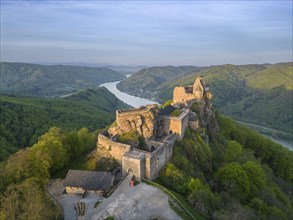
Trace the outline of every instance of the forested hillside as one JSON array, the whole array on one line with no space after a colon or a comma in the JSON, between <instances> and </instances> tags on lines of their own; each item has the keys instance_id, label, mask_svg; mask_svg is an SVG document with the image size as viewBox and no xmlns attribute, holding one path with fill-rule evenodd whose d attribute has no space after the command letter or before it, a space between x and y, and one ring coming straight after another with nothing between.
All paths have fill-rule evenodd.
<instances>
[{"instance_id":1,"label":"forested hillside","mask_svg":"<svg viewBox=\"0 0 293 220\"><path fill-rule=\"evenodd\" d=\"M55 126L60 127L66 131L75 130L85 126L91 131L108 126L115 118L115 110L117 109L130 107L123 103L105 88L99 88L97 89L89 89L81 91L73 95L63 99L59 98L51 99L14 96L1 96L0 105L1 118L0 119L0 161L4 160L11 154L24 147L30 146L37 142L38 138L51 127Z\"/></svg>"},{"instance_id":2,"label":"forested hillside","mask_svg":"<svg viewBox=\"0 0 293 220\"><path fill-rule=\"evenodd\" d=\"M53 202L46 191L46 187L52 174L68 165L68 163L95 148L96 144L97 132L91 133L85 127L77 131L65 132L56 127L52 127L43 135L39 137L38 142L29 148L21 149L4 162L0 163L0 219L34 219L38 220L47 219L62 219L62 210L57 209L57 207Z\"/></svg>"},{"instance_id":3,"label":"forested hillside","mask_svg":"<svg viewBox=\"0 0 293 220\"><path fill-rule=\"evenodd\" d=\"M233 117L233 118L261 125L290 133L292 133L292 118L293 72L292 63L277 63L279 64L245 65L230 65L212 66L207 68L203 68L185 77L166 82L162 82L153 89L153 93L148 91L148 96L144 92L134 93L146 97L151 96L155 97L159 102L163 102L172 98L172 92L174 87L180 85L188 85L193 84L196 76L203 76L204 80L208 83L211 90L214 96L213 102L215 107L220 109L222 113ZM131 75L122 85L127 84L132 77ZM141 81L149 79L145 76L141 76Z\"/></svg>"},{"instance_id":4,"label":"forested hillside","mask_svg":"<svg viewBox=\"0 0 293 220\"><path fill-rule=\"evenodd\" d=\"M125 75L117 72L111 69L98 67L82 67L76 66L54 65L51 66L47 65L42 65L22 63L11 63L4 62L0 63L1 77L1 93L8 94L20 94L32 96L51 97L57 97L77 90L89 88L94 88L105 82L115 81L124 79Z\"/></svg>"},{"instance_id":5,"label":"forested hillside","mask_svg":"<svg viewBox=\"0 0 293 220\"><path fill-rule=\"evenodd\" d=\"M155 181L184 196L193 207L207 219L292 219L292 189L291 185L292 177L292 163L293 153L287 149L269 140L246 127L237 124L236 122L229 118L217 115L220 131L217 135L217 140L213 141L208 144L205 141L205 133L203 129L198 129L197 131L187 130L183 139L175 144L172 159L160 173L159 178Z\"/></svg>"},{"instance_id":6,"label":"forested hillside","mask_svg":"<svg viewBox=\"0 0 293 220\"><path fill-rule=\"evenodd\" d=\"M122 91L133 94L140 94L143 90L145 98L152 98L154 92L158 86L167 81L171 81L172 80L181 78L202 69L201 67L189 66L182 66L178 67L170 66L164 67L153 67L145 68L132 75L128 78L118 84L117 83L117 88Z\"/></svg>"},{"instance_id":7,"label":"forested hillside","mask_svg":"<svg viewBox=\"0 0 293 220\"><path fill-rule=\"evenodd\" d=\"M208 219L292 219L292 161L293 153L287 149L269 140L246 127L239 125L231 119L217 114L215 118L212 111L199 111L204 114L198 114L201 125L203 120L208 122L205 126L193 131L187 128L183 140L176 142L171 160L160 173L157 182L174 191L186 199L192 207ZM62 214L53 203L46 193L46 186L53 175L67 168L70 162L85 156L86 153L95 148L97 137L97 132L91 132L86 128L72 131L68 131L55 127L51 127L29 148L22 149L12 155L5 161L0 164L0 219L56 219L61 218ZM101 120L105 117L114 119L114 109L127 107L113 96L104 87L97 90L86 90L64 99L50 99L15 97L3 97L1 108L7 110L6 115L8 119L5 124L13 123L13 117L29 107L29 111L24 114L30 119L23 125L28 125L34 118L33 114L39 115L36 119L47 118L46 114L53 115L56 122L68 122L69 130L73 130L74 126L69 121L76 119L82 119L76 123L81 126L82 121L91 115L96 115L97 117L90 118L94 130L109 124L107 120ZM88 164L86 169L95 170L106 170L105 163L117 165L114 161L103 160L103 164L95 159ZM190 110L198 112L198 104L194 104ZM9 116L14 108L22 110ZM19 120L17 124L16 130L23 126ZM206 115L213 116L213 120L207 120ZM43 124L56 125L44 120ZM206 142L208 134L210 142ZM52 112L46 113L51 108ZM12 108L7 108L11 104ZM39 112L34 112L36 108ZM14 128L11 132L15 132Z\"/></svg>"}]
</instances>

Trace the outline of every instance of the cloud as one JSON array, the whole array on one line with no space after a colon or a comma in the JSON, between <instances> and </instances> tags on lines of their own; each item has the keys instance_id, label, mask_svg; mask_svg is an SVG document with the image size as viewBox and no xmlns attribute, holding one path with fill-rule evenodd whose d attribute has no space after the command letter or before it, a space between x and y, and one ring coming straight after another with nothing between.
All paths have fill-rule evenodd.
<instances>
[{"instance_id":1,"label":"cloud","mask_svg":"<svg viewBox=\"0 0 293 220\"><path fill-rule=\"evenodd\" d=\"M19 52L31 48L31 58L36 57L40 58L39 51L50 51L50 53L41 53L43 61L55 59L50 48L56 48L62 51L55 62L69 61L75 57L85 62L94 58L112 63L123 62L140 64L161 62L165 64L186 64L200 58L203 65L219 62L240 63L252 52L263 55L263 59L259 58L254 62L266 62L266 60L273 60L280 61L280 57L276 54L288 54L288 48L292 48L292 2L252 1L219 2L213 1L11 1L1 1L1 48L2 58L6 60L21 60L26 58ZM218 58L224 55L226 61ZM271 52L266 57L266 52ZM120 60L116 57L119 53ZM291 59L289 54L287 60ZM239 56L235 56L236 51Z\"/></svg>"}]
</instances>

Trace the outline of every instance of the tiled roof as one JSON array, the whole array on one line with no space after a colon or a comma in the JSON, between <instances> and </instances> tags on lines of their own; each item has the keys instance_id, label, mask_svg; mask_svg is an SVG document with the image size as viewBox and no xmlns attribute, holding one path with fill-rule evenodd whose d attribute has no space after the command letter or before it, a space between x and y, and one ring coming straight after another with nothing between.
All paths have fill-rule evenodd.
<instances>
[{"instance_id":1,"label":"tiled roof","mask_svg":"<svg viewBox=\"0 0 293 220\"><path fill-rule=\"evenodd\" d=\"M67 174L66 178L64 182L64 186L71 187L79 187L88 190L107 190L111 187L112 183L112 174L109 172L88 171L77 170L69 170Z\"/></svg>"}]
</instances>

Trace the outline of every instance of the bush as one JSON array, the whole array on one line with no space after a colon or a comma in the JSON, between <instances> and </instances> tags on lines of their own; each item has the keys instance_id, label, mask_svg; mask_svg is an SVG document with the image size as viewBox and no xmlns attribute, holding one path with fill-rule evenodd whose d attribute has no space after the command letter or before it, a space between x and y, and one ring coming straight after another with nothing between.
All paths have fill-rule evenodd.
<instances>
[{"instance_id":1,"label":"bush","mask_svg":"<svg viewBox=\"0 0 293 220\"><path fill-rule=\"evenodd\" d=\"M177 109L176 108L173 112L172 111L170 115L174 117L175 117L179 116L182 112L181 110Z\"/></svg>"},{"instance_id":2,"label":"bush","mask_svg":"<svg viewBox=\"0 0 293 220\"><path fill-rule=\"evenodd\" d=\"M160 171L159 178L164 184L165 185L179 193L184 194L185 194L187 187L187 183L188 179L187 178L182 171L175 167L172 163L168 163L164 169Z\"/></svg>"},{"instance_id":3,"label":"bush","mask_svg":"<svg viewBox=\"0 0 293 220\"><path fill-rule=\"evenodd\" d=\"M228 141L226 151L224 156L224 160L227 162L231 162L236 160L238 156L239 157L242 153L242 146L235 141Z\"/></svg>"},{"instance_id":4,"label":"bush","mask_svg":"<svg viewBox=\"0 0 293 220\"><path fill-rule=\"evenodd\" d=\"M243 196L247 197L250 191L250 184L249 179L247 174L240 164L235 162L226 165L218 170L216 174L216 175L219 180L219 184L222 188L223 189L233 194L236 198L240 198Z\"/></svg>"}]
</instances>

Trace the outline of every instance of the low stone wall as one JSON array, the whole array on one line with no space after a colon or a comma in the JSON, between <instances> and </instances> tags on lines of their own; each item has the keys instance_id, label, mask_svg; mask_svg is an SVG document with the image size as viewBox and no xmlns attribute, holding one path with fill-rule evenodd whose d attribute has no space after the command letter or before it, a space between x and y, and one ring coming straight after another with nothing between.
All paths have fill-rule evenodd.
<instances>
[{"instance_id":1,"label":"low stone wall","mask_svg":"<svg viewBox=\"0 0 293 220\"><path fill-rule=\"evenodd\" d=\"M122 164L122 158L125 153L130 151L131 150L131 146L126 144L119 143L111 140L106 136L101 133L99 133L98 138L98 144L102 145L103 146L108 148L110 154L121 164Z\"/></svg>"},{"instance_id":2,"label":"low stone wall","mask_svg":"<svg viewBox=\"0 0 293 220\"><path fill-rule=\"evenodd\" d=\"M176 139L176 135L172 134L168 135L165 139L158 142L156 141L147 141L152 145L158 148L152 152L149 152L137 149L132 150L130 145L123 144L115 142L111 140L106 136L100 133L98 137L98 144L99 144L110 149L110 154L116 159L117 159L122 166L123 172L125 174L131 170L135 176L139 179L144 178L152 180L157 178L159 171L164 167L167 162L171 157L173 152L173 147Z\"/></svg>"}]
</instances>

